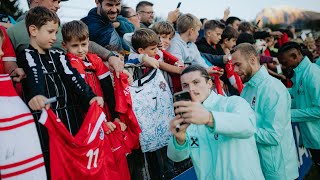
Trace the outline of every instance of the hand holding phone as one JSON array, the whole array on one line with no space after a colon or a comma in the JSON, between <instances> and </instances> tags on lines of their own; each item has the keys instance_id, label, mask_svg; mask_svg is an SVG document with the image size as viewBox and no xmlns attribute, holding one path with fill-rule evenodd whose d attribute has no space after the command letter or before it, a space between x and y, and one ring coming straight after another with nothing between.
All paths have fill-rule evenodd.
<instances>
[{"instance_id":1,"label":"hand holding phone","mask_svg":"<svg viewBox=\"0 0 320 180\"><path fill-rule=\"evenodd\" d=\"M188 91L181 91L174 94L174 102L181 101L191 101L191 99L190 92ZM176 131L179 132L180 126L180 124L177 124L176 127ZM183 115L181 114L180 114L181 116Z\"/></svg>"}]
</instances>

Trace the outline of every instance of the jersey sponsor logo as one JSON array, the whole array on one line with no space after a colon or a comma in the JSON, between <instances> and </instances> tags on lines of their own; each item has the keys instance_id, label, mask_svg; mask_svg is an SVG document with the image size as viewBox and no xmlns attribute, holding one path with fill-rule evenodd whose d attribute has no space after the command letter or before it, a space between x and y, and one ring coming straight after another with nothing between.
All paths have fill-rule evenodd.
<instances>
[{"instance_id":1,"label":"jersey sponsor logo","mask_svg":"<svg viewBox=\"0 0 320 180\"><path fill-rule=\"evenodd\" d=\"M194 136L190 136L192 137L189 139L191 139L191 143L190 147L193 148L198 148L199 146L199 142L198 137Z\"/></svg>"},{"instance_id":2,"label":"jersey sponsor logo","mask_svg":"<svg viewBox=\"0 0 320 180\"><path fill-rule=\"evenodd\" d=\"M162 80L159 85L159 88L162 89L163 92L167 91L166 90L166 82L165 84Z\"/></svg>"}]
</instances>

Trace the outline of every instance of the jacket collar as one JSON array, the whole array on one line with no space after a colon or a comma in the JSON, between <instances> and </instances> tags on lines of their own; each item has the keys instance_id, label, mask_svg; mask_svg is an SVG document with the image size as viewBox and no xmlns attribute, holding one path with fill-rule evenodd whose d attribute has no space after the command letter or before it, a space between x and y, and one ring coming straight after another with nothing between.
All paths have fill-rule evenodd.
<instances>
[{"instance_id":1,"label":"jacket collar","mask_svg":"<svg viewBox=\"0 0 320 180\"><path fill-rule=\"evenodd\" d=\"M89 12L87 17L89 18L92 17L99 19L104 22L107 23L110 21L106 18L102 18L104 17L100 15L97 13L97 7L94 8L92 8Z\"/></svg>"},{"instance_id":2,"label":"jacket collar","mask_svg":"<svg viewBox=\"0 0 320 180\"><path fill-rule=\"evenodd\" d=\"M266 70L265 66L262 65L258 71L254 75L247 83L249 85L254 86L258 85L268 76L269 76L267 69Z\"/></svg>"},{"instance_id":3,"label":"jacket collar","mask_svg":"<svg viewBox=\"0 0 320 180\"><path fill-rule=\"evenodd\" d=\"M33 46L29 44L29 45L28 49L33 51L38 54L39 54L38 50L33 47ZM44 50L47 55L49 52L48 48L47 50Z\"/></svg>"},{"instance_id":4,"label":"jacket collar","mask_svg":"<svg viewBox=\"0 0 320 180\"><path fill-rule=\"evenodd\" d=\"M218 102L219 96L220 95L218 95L213 91L211 91L211 92L207 99L202 103L204 107L209 107Z\"/></svg>"},{"instance_id":5,"label":"jacket collar","mask_svg":"<svg viewBox=\"0 0 320 180\"><path fill-rule=\"evenodd\" d=\"M297 72L304 71L305 70L307 66L311 64L311 62L307 56L304 57L304 58L297 67L293 69L295 71L293 72Z\"/></svg>"}]
</instances>

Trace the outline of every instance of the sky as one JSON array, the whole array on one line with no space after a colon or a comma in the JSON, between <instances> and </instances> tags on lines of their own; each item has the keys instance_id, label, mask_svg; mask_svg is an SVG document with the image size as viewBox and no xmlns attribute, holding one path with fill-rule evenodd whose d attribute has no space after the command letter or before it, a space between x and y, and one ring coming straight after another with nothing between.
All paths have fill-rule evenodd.
<instances>
[{"instance_id":1,"label":"sky","mask_svg":"<svg viewBox=\"0 0 320 180\"><path fill-rule=\"evenodd\" d=\"M179 2L182 2L179 10L183 13L191 13L195 15L200 18L215 19L219 19L223 17L223 13L225 8L230 7L231 16L236 16L240 18L249 21L254 20L256 16L263 8L288 6L318 12L320 12L320 0L252 0L187 0L148 0L154 4L154 10L157 16L161 16L165 18L170 10L174 10ZM61 7L58 14L62 21L66 21L74 19L78 19L85 16L90 9L95 6L94 0L70 0L66 2L61 2ZM135 9L136 4L141 0L122 0L123 4L125 4ZM20 7L25 10L27 10L27 4L26 0L20 0Z\"/></svg>"}]
</instances>

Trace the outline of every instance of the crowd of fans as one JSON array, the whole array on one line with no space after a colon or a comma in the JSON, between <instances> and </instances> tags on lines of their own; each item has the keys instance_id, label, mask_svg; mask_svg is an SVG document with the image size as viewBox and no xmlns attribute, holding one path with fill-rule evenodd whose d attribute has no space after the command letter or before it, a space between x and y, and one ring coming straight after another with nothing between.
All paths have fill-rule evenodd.
<instances>
[{"instance_id":1,"label":"crowd of fans","mask_svg":"<svg viewBox=\"0 0 320 180\"><path fill-rule=\"evenodd\" d=\"M193 165L198 179L295 179L299 177L297 152L292 130L291 122L298 123L304 147L310 150L316 169L320 172L320 36L316 39L311 35L297 36L294 26L289 26L285 29L273 30L269 28L260 28L253 24L230 15L230 9L225 10L222 19L217 20L201 19L188 12L180 12L179 8L169 12L166 21L154 22L153 2L141 1L134 7L127 6L120 0L96 0L96 6L89 11L86 17L61 24L56 13L60 7L60 0L28 0L30 9L13 24L8 21L0 23L0 83L4 73L9 75L16 91L30 109L36 124L48 179L109 179L172 179ZM54 158L59 157L52 145L53 137L58 136L42 118L47 111L50 116L59 119L77 144L85 127L88 132L85 136L89 136L98 119L93 119L90 125L88 118L93 118L92 111L98 111L106 115L99 127L103 131L102 135L93 130L94 137L105 143L103 152L113 159L97 161L99 151L92 150L82 155L90 160L83 166L90 170L83 171L78 164L70 162L84 158L79 155L68 154L67 161L57 161L66 163L76 167L70 171L58 171ZM6 174L5 169L11 165L26 161L23 156L16 159L9 159L6 154L6 146L0 147L0 175L1 179L14 176L29 177L35 179L44 177L36 173L32 176L23 176L33 170L16 173ZM4 109L0 109L0 138L7 141L17 141L1 132L14 131L19 127L6 128L1 123L13 117ZM190 93L190 101L180 101L173 103L173 94L183 90ZM0 84L0 102L5 104L10 85ZM92 162L92 167L103 166L104 170L97 172L90 171ZM87 144L70 148L78 149L92 147L89 140ZM73 142L58 148L69 148ZM54 97L55 101L48 103Z\"/></svg>"}]
</instances>

